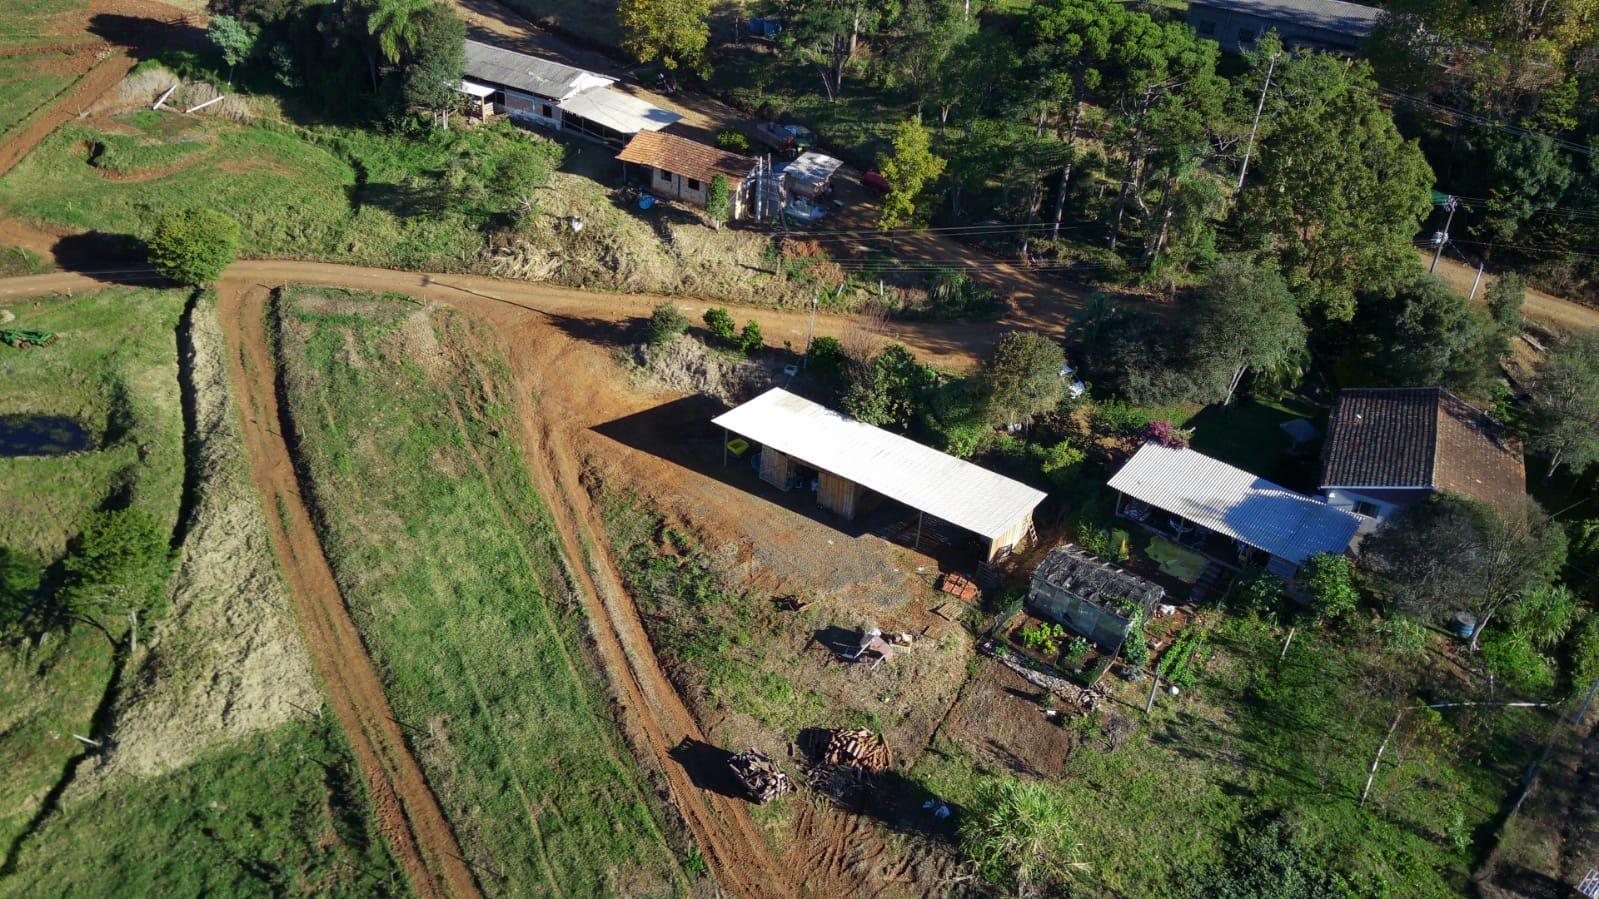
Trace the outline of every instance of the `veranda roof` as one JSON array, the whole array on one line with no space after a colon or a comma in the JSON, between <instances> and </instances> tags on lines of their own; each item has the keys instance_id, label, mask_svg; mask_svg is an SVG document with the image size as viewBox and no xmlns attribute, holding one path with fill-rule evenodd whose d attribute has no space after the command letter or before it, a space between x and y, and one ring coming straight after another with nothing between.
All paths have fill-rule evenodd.
<instances>
[{"instance_id":1,"label":"veranda roof","mask_svg":"<svg viewBox=\"0 0 1599 899\"><path fill-rule=\"evenodd\" d=\"M643 100L610 88L597 88L582 92L560 103L561 108L568 113L598 124L624 135L632 135L642 131L653 132L680 120L681 115L655 106Z\"/></svg>"},{"instance_id":2,"label":"veranda roof","mask_svg":"<svg viewBox=\"0 0 1599 899\"><path fill-rule=\"evenodd\" d=\"M1047 497L1043 492L901 436L855 420L777 387L712 420L727 430L788 455L809 466L826 471L991 540L1002 537Z\"/></svg>"},{"instance_id":3,"label":"veranda roof","mask_svg":"<svg viewBox=\"0 0 1599 899\"><path fill-rule=\"evenodd\" d=\"M1341 553L1348 549L1360 526L1360 517L1187 448L1170 448L1152 442L1143 446L1109 482L1109 486L1123 494L1298 565L1320 552Z\"/></svg>"}]
</instances>

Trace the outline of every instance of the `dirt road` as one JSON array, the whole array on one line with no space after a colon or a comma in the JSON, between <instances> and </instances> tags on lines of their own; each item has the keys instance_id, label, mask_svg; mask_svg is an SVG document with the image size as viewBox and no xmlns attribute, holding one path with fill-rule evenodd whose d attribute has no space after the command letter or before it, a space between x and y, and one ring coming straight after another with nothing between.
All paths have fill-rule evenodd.
<instances>
[{"instance_id":1,"label":"dirt road","mask_svg":"<svg viewBox=\"0 0 1599 899\"><path fill-rule=\"evenodd\" d=\"M1526 291L1522 313L1526 319L1555 331L1572 333L1599 328L1599 309L1562 299L1530 287ZM1476 275L1475 269L1461 262L1445 258L1440 260L1436 275L1463 294L1469 295ZM1498 278L1494 275L1484 275L1475 300L1480 304L1484 303L1487 288ZM1424 251L1421 255L1426 264L1431 265L1431 254Z\"/></svg>"},{"instance_id":2,"label":"dirt road","mask_svg":"<svg viewBox=\"0 0 1599 899\"><path fill-rule=\"evenodd\" d=\"M310 653L323 681L327 696L364 774L379 826L414 890L420 896L475 897L481 895L437 801L409 749L319 543L294 470L277 401L276 366L272 358L265 314L268 289L234 284L219 287L219 307L231 379L240 402L244 440L274 548L302 624Z\"/></svg>"}]
</instances>

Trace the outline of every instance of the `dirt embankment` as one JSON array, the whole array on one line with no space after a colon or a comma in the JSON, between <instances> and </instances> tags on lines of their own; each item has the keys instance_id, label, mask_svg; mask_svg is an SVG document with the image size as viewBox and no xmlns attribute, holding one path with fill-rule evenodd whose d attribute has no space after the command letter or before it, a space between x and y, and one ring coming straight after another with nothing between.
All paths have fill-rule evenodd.
<instances>
[{"instance_id":1,"label":"dirt embankment","mask_svg":"<svg viewBox=\"0 0 1599 899\"><path fill-rule=\"evenodd\" d=\"M413 890L421 896L477 896L481 894L435 797L407 743L319 543L297 477L278 406L278 382L266 317L268 290L231 285L219 289L221 319L231 380L241 399L241 422L255 488L264 501L269 533L324 689L364 776L378 823Z\"/></svg>"},{"instance_id":2,"label":"dirt embankment","mask_svg":"<svg viewBox=\"0 0 1599 899\"><path fill-rule=\"evenodd\" d=\"M189 502L167 614L142 635L136 654L130 660L131 675L115 705L110 739L92 770L83 771L69 799L84 794L105 778L118 773L149 776L173 770L211 746L320 711L322 703L286 594L274 566L261 507L250 480L235 409L230 395L215 301L207 296L192 304L180 333L182 389L188 400L187 457Z\"/></svg>"}]
</instances>

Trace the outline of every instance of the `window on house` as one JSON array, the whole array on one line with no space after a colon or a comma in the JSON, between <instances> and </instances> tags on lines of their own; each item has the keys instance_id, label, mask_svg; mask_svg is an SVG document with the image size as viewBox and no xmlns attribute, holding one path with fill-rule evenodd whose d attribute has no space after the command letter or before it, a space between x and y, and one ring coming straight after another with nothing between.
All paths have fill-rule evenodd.
<instances>
[{"instance_id":1,"label":"window on house","mask_svg":"<svg viewBox=\"0 0 1599 899\"><path fill-rule=\"evenodd\" d=\"M1369 517L1375 518L1379 516L1380 510L1376 504L1364 501L1357 501L1354 505L1354 511L1358 514Z\"/></svg>"},{"instance_id":2,"label":"window on house","mask_svg":"<svg viewBox=\"0 0 1599 899\"><path fill-rule=\"evenodd\" d=\"M687 178L687 186L689 190L699 190L701 186L701 182L697 179L693 178Z\"/></svg>"},{"instance_id":3,"label":"window on house","mask_svg":"<svg viewBox=\"0 0 1599 899\"><path fill-rule=\"evenodd\" d=\"M541 104L541 115L546 118L554 118L554 112L553 107L549 104Z\"/></svg>"}]
</instances>

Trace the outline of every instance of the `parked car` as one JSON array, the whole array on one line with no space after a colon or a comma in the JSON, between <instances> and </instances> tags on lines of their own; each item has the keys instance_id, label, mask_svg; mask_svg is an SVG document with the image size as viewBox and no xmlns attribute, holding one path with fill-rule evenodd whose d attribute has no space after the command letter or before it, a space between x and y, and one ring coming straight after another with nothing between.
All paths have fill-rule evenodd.
<instances>
[{"instance_id":1,"label":"parked car","mask_svg":"<svg viewBox=\"0 0 1599 899\"><path fill-rule=\"evenodd\" d=\"M756 141L775 150L796 154L804 151L815 144L815 134L808 129L798 125L773 123L762 123L755 128Z\"/></svg>"},{"instance_id":2,"label":"parked car","mask_svg":"<svg viewBox=\"0 0 1599 899\"><path fill-rule=\"evenodd\" d=\"M861 181L865 186L881 193L886 193L890 191L892 187L888 180L881 173L874 169L866 171L862 176Z\"/></svg>"}]
</instances>

